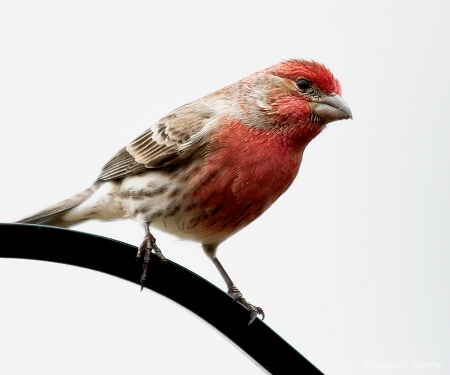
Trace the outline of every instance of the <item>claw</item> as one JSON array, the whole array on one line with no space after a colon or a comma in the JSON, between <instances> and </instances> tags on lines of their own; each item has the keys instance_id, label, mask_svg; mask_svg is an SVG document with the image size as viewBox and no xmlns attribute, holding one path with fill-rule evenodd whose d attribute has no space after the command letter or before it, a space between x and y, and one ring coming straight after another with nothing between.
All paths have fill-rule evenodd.
<instances>
[{"instance_id":1,"label":"claw","mask_svg":"<svg viewBox=\"0 0 450 375\"><path fill-rule=\"evenodd\" d=\"M141 290L142 291L147 277L147 273L148 267L150 260L151 253L153 250L163 263L167 262L167 258L165 258L158 246L156 244L156 240L154 236L150 232L149 227L149 223L144 223L143 226L146 234L142 243L139 247L135 258L138 260L142 257L142 253L144 253L143 268L140 280Z\"/></svg>"},{"instance_id":2,"label":"claw","mask_svg":"<svg viewBox=\"0 0 450 375\"><path fill-rule=\"evenodd\" d=\"M245 298L241 297L236 300L240 303L250 311L250 320L248 324L248 326L254 322L258 315L261 315L261 319L264 320L265 316L265 314L262 308L253 305L246 301Z\"/></svg>"}]
</instances>

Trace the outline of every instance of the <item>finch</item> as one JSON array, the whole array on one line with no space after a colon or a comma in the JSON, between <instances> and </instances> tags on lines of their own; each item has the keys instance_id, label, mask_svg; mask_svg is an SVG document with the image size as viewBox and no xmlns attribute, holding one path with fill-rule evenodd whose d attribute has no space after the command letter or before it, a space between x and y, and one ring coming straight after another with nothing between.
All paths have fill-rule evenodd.
<instances>
[{"instance_id":1,"label":"finch","mask_svg":"<svg viewBox=\"0 0 450 375\"><path fill-rule=\"evenodd\" d=\"M248 76L237 82L173 110L114 155L106 164L95 182L89 188L74 196L18 222L66 227L89 220L107 220L131 218L142 224L145 232L144 240L138 249L137 258L144 256L141 286L145 283L150 252L155 252L162 261L166 260L150 231L151 226L184 239L199 242L225 281L229 295L250 311L250 324L258 315L265 316L262 309L246 301L217 258L218 245L253 221L274 203L292 183L298 172L305 148L331 121L353 118L350 109L341 97L341 85L324 65L313 61L290 59Z\"/></svg>"}]
</instances>

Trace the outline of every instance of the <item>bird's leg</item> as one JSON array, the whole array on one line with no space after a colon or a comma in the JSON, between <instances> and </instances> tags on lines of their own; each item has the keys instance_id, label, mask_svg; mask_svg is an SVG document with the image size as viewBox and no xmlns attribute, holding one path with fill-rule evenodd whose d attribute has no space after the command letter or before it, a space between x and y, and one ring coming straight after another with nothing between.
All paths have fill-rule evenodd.
<instances>
[{"instance_id":1,"label":"bird's leg","mask_svg":"<svg viewBox=\"0 0 450 375\"><path fill-rule=\"evenodd\" d=\"M145 232L145 236L143 241L141 245L139 246L138 251L136 255L137 260L141 258L143 252L144 252L143 269L140 280L141 290L143 289L147 275L147 271L150 259L150 255L153 250L158 257L159 257L162 262L166 262L168 260L164 256L159 248L156 244L156 239L151 233L149 227L150 222L144 222L143 227Z\"/></svg>"},{"instance_id":2,"label":"bird's leg","mask_svg":"<svg viewBox=\"0 0 450 375\"><path fill-rule=\"evenodd\" d=\"M228 289L228 294L232 297L234 301L238 301L240 303L250 311L250 320L248 324L249 325L255 320L258 315L261 315L263 320L265 316L263 309L259 307L253 305L248 302L243 298L242 294L235 285L215 255L210 258L220 273L226 284Z\"/></svg>"}]
</instances>

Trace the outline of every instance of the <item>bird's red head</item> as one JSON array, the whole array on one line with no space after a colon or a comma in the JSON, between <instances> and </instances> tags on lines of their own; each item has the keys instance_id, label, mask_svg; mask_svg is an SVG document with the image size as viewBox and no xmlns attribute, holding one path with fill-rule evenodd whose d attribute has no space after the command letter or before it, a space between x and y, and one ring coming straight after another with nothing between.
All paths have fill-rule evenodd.
<instances>
[{"instance_id":1,"label":"bird's red head","mask_svg":"<svg viewBox=\"0 0 450 375\"><path fill-rule=\"evenodd\" d=\"M279 63L265 70L265 73L276 75L276 76L289 79L293 81L297 81L303 78L313 82L319 90L326 94L330 94L333 93L338 95L342 94L341 86L338 80L333 75L329 69L322 64L312 61L296 59L291 59Z\"/></svg>"},{"instance_id":2,"label":"bird's red head","mask_svg":"<svg viewBox=\"0 0 450 375\"><path fill-rule=\"evenodd\" d=\"M284 61L262 71L265 82L270 82L270 86L264 83L260 86L260 92L265 93L264 98L278 123L286 125L290 131L295 131L299 135L306 132L312 137L316 136L327 123L352 117L350 109L341 97L341 87L339 82L325 66L313 61L291 59Z\"/></svg>"}]
</instances>

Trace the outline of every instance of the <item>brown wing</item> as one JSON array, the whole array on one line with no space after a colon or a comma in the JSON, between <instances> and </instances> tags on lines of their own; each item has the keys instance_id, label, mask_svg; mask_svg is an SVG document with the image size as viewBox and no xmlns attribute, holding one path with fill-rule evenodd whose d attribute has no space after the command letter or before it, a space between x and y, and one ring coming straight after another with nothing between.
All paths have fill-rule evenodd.
<instances>
[{"instance_id":1,"label":"brown wing","mask_svg":"<svg viewBox=\"0 0 450 375\"><path fill-rule=\"evenodd\" d=\"M175 164L205 144L205 137L208 121L216 114L209 107L196 101L178 108L163 118L118 152L103 168L99 178L101 180L115 179L139 173L149 169L161 168L166 166Z\"/></svg>"}]
</instances>

